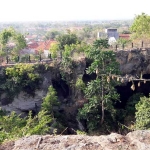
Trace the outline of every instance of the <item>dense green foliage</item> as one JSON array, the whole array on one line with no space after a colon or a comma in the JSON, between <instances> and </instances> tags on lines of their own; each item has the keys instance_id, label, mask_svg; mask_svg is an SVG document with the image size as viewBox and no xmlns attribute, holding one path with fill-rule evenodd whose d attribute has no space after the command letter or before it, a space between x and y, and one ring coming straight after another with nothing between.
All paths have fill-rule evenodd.
<instances>
[{"instance_id":1,"label":"dense green foliage","mask_svg":"<svg viewBox=\"0 0 150 150\"><path fill-rule=\"evenodd\" d=\"M43 100L42 107L40 111L37 115L33 116L31 110L29 113L27 117L26 118L22 118L14 112L10 112L12 113L9 115L4 115L6 114L2 111L1 110L0 117L0 142L2 142L7 139L8 140L9 140L25 136L27 136L35 134L42 134L50 133L50 123L54 121L53 105L54 106L58 106L58 100L56 94L57 94L55 90L51 85L48 90L48 92L45 98L43 98Z\"/></svg>"},{"instance_id":2,"label":"dense green foliage","mask_svg":"<svg viewBox=\"0 0 150 150\"><path fill-rule=\"evenodd\" d=\"M13 41L14 41L16 45L15 46L11 52L12 55L16 55L20 53L18 52L27 46L26 44L26 41L24 37L21 33L17 33L17 31L13 36Z\"/></svg>"},{"instance_id":3,"label":"dense green foliage","mask_svg":"<svg viewBox=\"0 0 150 150\"><path fill-rule=\"evenodd\" d=\"M116 76L120 74L119 65L116 61L116 57L114 52L108 49L109 47L107 39L103 39L95 40L92 46L83 42L79 42L77 35L70 32L69 33L60 35L57 39L58 43L53 45L50 50L52 58L56 58L58 57L61 51L61 62L57 63L55 59L53 63L55 67L58 65L56 79L61 73L61 78L66 81L66 83L69 88L66 103L71 99L71 102L75 102L76 98L80 97L87 101L82 108L78 110L78 119L85 122L87 131L94 131L98 129L105 133L105 129L113 131L115 127L119 127L119 123L124 123L127 117L133 117L133 122L136 118L135 128L140 129L149 129L149 106L147 98L143 98L139 101L141 95L133 95L127 102L125 109L116 109L115 106L116 102L119 101L119 95L114 87L119 84L116 80ZM0 140L1 142L5 140L34 134L44 134L49 133L50 127L59 126L63 121L63 125L70 126L65 122L68 118L64 118L65 114L60 114L58 110L59 104L56 90L51 85L48 89L47 95L43 98L43 102L41 106L41 111L37 115L33 116L31 111L26 118L22 118L13 112L9 116L5 116L3 112L0 111ZM34 96L34 91L40 87L41 79L40 73L46 72L50 68L48 64L44 65L18 64L11 67L7 67L4 71L4 76L0 75L0 94L7 92L9 101L21 91L23 91ZM94 74L97 77L93 80L89 79L84 84L82 76L78 76L75 71L82 54L88 58L90 65L86 70L85 74L89 77ZM13 38L16 42L16 50L11 52L13 54L25 46L24 43L22 34L16 34ZM3 51L9 39L13 36L14 32L6 32L5 30L1 37L1 44L4 45ZM89 27L84 30L88 31L85 37L90 38L91 27ZM128 41L124 40L119 40L118 43L123 44L127 44ZM56 37L53 34L46 38L52 39ZM24 61L29 57L26 54ZM14 59L17 59L16 54Z\"/></svg>"},{"instance_id":4,"label":"dense green foliage","mask_svg":"<svg viewBox=\"0 0 150 150\"><path fill-rule=\"evenodd\" d=\"M141 93L137 93L135 94L128 99L126 106L126 110L129 116L130 115L135 115L136 109L135 107L138 102L139 102L141 97L143 97L143 94Z\"/></svg>"},{"instance_id":5,"label":"dense green foliage","mask_svg":"<svg viewBox=\"0 0 150 150\"><path fill-rule=\"evenodd\" d=\"M47 111L41 110L36 116L32 117L32 113L31 112L29 113L26 121L26 125L22 128L22 133L24 134L20 136L23 136L37 134L42 134L42 135L50 132L50 128L49 124L51 123L53 119L52 119L51 115L48 115Z\"/></svg>"},{"instance_id":6,"label":"dense green foliage","mask_svg":"<svg viewBox=\"0 0 150 150\"><path fill-rule=\"evenodd\" d=\"M59 34L61 33L56 30L54 30L52 31L48 31L45 35L45 39L48 40L56 40L54 39L58 37L57 36L61 35Z\"/></svg>"},{"instance_id":7,"label":"dense green foliage","mask_svg":"<svg viewBox=\"0 0 150 150\"><path fill-rule=\"evenodd\" d=\"M141 97L139 102L137 103L135 107L136 109L135 117L136 119L135 128L138 129L150 129L150 98L145 97Z\"/></svg>"},{"instance_id":8,"label":"dense green foliage","mask_svg":"<svg viewBox=\"0 0 150 150\"><path fill-rule=\"evenodd\" d=\"M19 64L12 67L7 67L5 71L6 71L6 80L7 84L6 87L7 89L15 92L15 91L19 90L19 92L22 90L28 93L33 94L34 94L35 89L37 89L40 83L40 81L41 79L39 74L35 72L35 69L33 65L27 64Z\"/></svg>"},{"instance_id":9,"label":"dense green foliage","mask_svg":"<svg viewBox=\"0 0 150 150\"><path fill-rule=\"evenodd\" d=\"M22 118L14 112L10 112L12 113L9 115L1 115L0 118L0 143L6 140L10 140L19 138L20 137L27 136L35 134L45 134L49 132L50 127L48 125L51 121L52 120L50 115L49 114L48 116L46 111L40 111L36 116L32 117L32 113L30 112L27 118Z\"/></svg>"},{"instance_id":10,"label":"dense green foliage","mask_svg":"<svg viewBox=\"0 0 150 150\"><path fill-rule=\"evenodd\" d=\"M9 100L12 100L14 96L18 95L21 91L23 91L29 94L34 96L35 90L38 89L41 83L42 79L40 75L36 70L36 66L29 64L18 64L11 67L7 67L4 71L3 75L0 76L0 88L1 92L0 93L6 92Z\"/></svg>"},{"instance_id":11,"label":"dense green foliage","mask_svg":"<svg viewBox=\"0 0 150 150\"><path fill-rule=\"evenodd\" d=\"M140 14L142 15L137 15L134 20L133 24L131 25L130 30L133 34L133 38L140 38L138 39L144 38L148 38L150 35L150 16L144 13Z\"/></svg>"},{"instance_id":12,"label":"dense green foliage","mask_svg":"<svg viewBox=\"0 0 150 150\"><path fill-rule=\"evenodd\" d=\"M59 45L57 44L53 44L50 49L50 51L52 58L57 58L57 57L59 50Z\"/></svg>"},{"instance_id":13,"label":"dense green foliage","mask_svg":"<svg viewBox=\"0 0 150 150\"><path fill-rule=\"evenodd\" d=\"M111 51L104 51L100 48L107 48L107 44L103 40L101 41L96 41L93 47L90 51L87 52L87 56L93 60L92 64L87 68L87 74L91 74L96 72L97 77L96 78L96 79L88 83L86 88L85 89L85 96L88 100L88 103L84 104L84 107L79 110L79 114L78 115L80 119L85 119L87 122L87 126L89 130L93 130L97 128L98 126L103 124L105 119L104 120L105 112L106 112L114 119L115 114L115 110L113 106L114 101L119 99L119 96L114 88L117 82L113 80L110 79L113 74L117 74L119 73L118 64L115 58L115 54Z\"/></svg>"},{"instance_id":14,"label":"dense green foliage","mask_svg":"<svg viewBox=\"0 0 150 150\"><path fill-rule=\"evenodd\" d=\"M97 49L101 49L108 48L109 47L108 40L109 39L98 39L93 42L93 46Z\"/></svg>"},{"instance_id":15,"label":"dense green foliage","mask_svg":"<svg viewBox=\"0 0 150 150\"><path fill-rule=\"evenodd\" d=\"M9 55L8 54L14 55L19 54L19 51L24 48L26 47L26 42L24 36L20 33L19 33L12 28L7 28L9 29L5 29L0 32L0 42L1 52L1 56L2 54L7 55L5 54ZM13 42L15 43L15 47L12 48L7 45L9 42Z\"/></svg>"},{"instance_id":16,"label":"dense green foliage","mask_svg":"<svg viewBox=\"0 0 150 150\"><path fill-rule=\"evenodd\" d=\"M57 39L57 42L58 40L60 50L64 50L65 45L69 45L78 43L78 39L76 34L70 33L66 34L64 34L59 36Z\"/></svg>"},{"instance_id":17,"label":"dense green foliage","mask_svg":"<svg viewBox=\"0 0 150 150\"><path fill-rule=\"evenodd\" d=\"M51 85L48 89L48 91L46 97L43 98L42 109L43 110L48 112L48 114L50 114L54 117L53 107L56 106L60 105L59 104L58 99L57 95L56 97L57 94L55 90Z\"/></svg>"},{"instance_id":18,"label":"dense green foliage","mask_svg":"<svg viewBox=\"0 0 150 150\"><path fill-rule=\"evenodd\" d=\"M78 78L76 82L76 85L75 85L78 90L84 90L85 88L85 84L81 78Z\"/></svg>"},{"instance_id":19,"label":"dense green foliage","mask_svg":"<svg viewBox=\"0 0 150 150\"><path fill-rule=\"evenodd\" d=\"M41 109L42 111L46 111L48 115L50 115L52 118L52 122L51 126L53 129L53 134L56 134L62 132L63 129L64 131L64 125L63 127L64 123L63 125L65 119L63 115L59 113L58 109L60 105L60 101L59 103L57 94L56 90L52 87L54 86L49 86L47 93L47 95L43 98L43 102L41 106L42 106Z\"/></svg>"}]
</instances>

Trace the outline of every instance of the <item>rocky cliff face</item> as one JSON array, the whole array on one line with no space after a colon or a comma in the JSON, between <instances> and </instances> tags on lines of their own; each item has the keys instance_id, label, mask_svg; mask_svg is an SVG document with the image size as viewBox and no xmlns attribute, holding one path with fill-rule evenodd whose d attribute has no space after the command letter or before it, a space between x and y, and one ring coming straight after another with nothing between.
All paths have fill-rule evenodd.
<instances>
[{"instance_id":1,"label":"rocky cliff face","mask_svg":"<svg viewBox=\"0 0 150 150\"><path fill-rule=\"evenodd\" d=\"M43 74L43 82L41 86L41 89L36 91L34 97L22 92L17 96L14 99L12 103L7 104L3 104L3 98L5 101L5 94L2 94L1 97L0 107L1 107L7 111L12 112L10 111L15 111L19 114L25 115L31 110L35 113L39 110L42 102L42 98L46 96L47 90L47 88L51 85L53 85L56 90L58 94L58 97L61 103L61 105L59 108L55 108L65 114L66 118L68 118L68 122L71 122L74 118L74 114L76 114L78 108L82 107L85 100L83 94L77 89L72 87L62 80L60 74L59 70L55 65L54 67L56 71L50 71ZM118 51L116 52L117 60L120 64L120 69L123 76L127 74L129 74L135 76L140 76L142 71L143 76L145 74L150 74L150 49L133 49L135 50L123 51ZM85 70L89 62L86 62L86 59L82 58L78 62L77 61L73 72L70 76L70 78L72 77L74 81L75 82L78 77L82 78L86 81L85 82L89 81L95 77L93 76L89 76L85 74Z\"/></svg>"},{"instance_id":2,"label":"rocky cliff face","mask_svg":"<svg viewBox=\"0 0 150 150\"><path fill-rule=\"evenodd\" d=\"M109 135L94 136L78 135L68 135L64 136L58 135L59 136L47 135L43 136L35 135L19 139L19 140L13 142L9 142L4 144L0 146L0 150L26 150L24 149L31 150L35 149L42 150L55 150L53 149L60 150L149 150L150 148L150 131L145 131L147 130L139 131L130 132L125 136L119 134L113 133Z\"/></svg>"},{"instance_id":3,"label":"rocky cliff face","mask_svg":"<svg viewBox=\"0 0 150 150\"><path fill-rule=\"evenodd\" d=\"M2 105L1 107L8 112L10 112L14 111L18 114L22 114L20 115L25 116L30 112L28 111L32 111L34 113L38 112L40 108L42 102L42 98L46 95L46 91L45 91L41 89L42 90L38 90L35 92L35 96L33 97L29 95L26 93L22 92L17 96L14 98L13 102L7 105Z\"/></svg>"},{"instance_id":4,"label":"rocky cliff face","mask_svg":"<svg viewBox=\"0 0 150 150\"><path fill-rule=\"evenodd\" d=\"M144 75L145 74L150 74L150 49L148 48L144 49L135 49L127 51L123 51L123 50L116 52L117 60L120 64L120 68L122 75L130 74L135 75L140 75L142 71Z\"/></svg>"},{"instance_id":5,"label":"rocky cliff face","mask_svg":"<svg viewBox=\"0 0 150 150\"><path fill-rule=\"evenodd\" d=\"M58 111L59 111L64 114L65 118L67 118L66 122L72 122L68 120L72 120L74 118L73 115L77 113L77 108L81 106L81 102L83 106L83 103L81 94L79 94L79 91L74 88L71 87L68 83L63 80L58 66L54 66L52 70L45 72L41 75L43 79L43 81L40 87L42 87L40 89L36 90L34 96L32 96L24 92L20 92L19 94L15 96L13 101L8 103L7 102L6 95L4 92L0 97L0 107L8 112L10 112L14 111L18 114L21 114L21 116L26 116L30 110L31 111L35 114L39 111L41 107L41 103L43 102L43 97L45 97L47 93L48 88L51 84L56 89L58 98L61 103L60 107L53 108ZM75 68L73 72L74 73L69 74L70 77L73 77L75 83L77 79L80 75L82 79L86 66L86 62L84 58L82 60L75 62Z\"/></svg>"}]
</instances>

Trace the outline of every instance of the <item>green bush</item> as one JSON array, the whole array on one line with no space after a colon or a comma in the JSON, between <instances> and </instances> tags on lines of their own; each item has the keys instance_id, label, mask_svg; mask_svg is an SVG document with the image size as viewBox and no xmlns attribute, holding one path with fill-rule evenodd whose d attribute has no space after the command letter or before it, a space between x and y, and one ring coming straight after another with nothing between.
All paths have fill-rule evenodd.
<instances>
[{"instance_id":1,"label":"green bush","mask_svg":"<svg viewBox=\"0 0 150 150\"><path fill-rule=\"evenodd\" d=\"M10 115L6 116L0 116L0 142L2 142L7 139L9 140L15 138L17 138L21 136L21 128L26 124L26 120L21 118L20 117L20 116L15 114L15 112L12 112Z\"/></svg>"},{"instance_id":2,"label":"green bush","mask_svg":"<svg viewBox=\"0 0 150 150\"><path fill-rule=\"evenodd\" d=\"M35 90L38 88L41 82L41 78L39 74L35 72L35 70L34 65L28 64L19 64L12 67L7 67L5 70L5 82L3 88L3 90L8 91L9 95L17 95L20 91L24 91L30 94L34 95Z\"/></svg>"},{"instance_id":3,"label":"green bush","mask_svg":"<svg viewBox=\"0 0 150 150\"><path fill-rule=\"evenodd\" d=\"M55 90L51 85L48 89L48 91L46 97L43 98L42 109L42 110L46 111L50 114L54 115L53 110L53 106L58 106L59 104L58 99L56 95L57 94Z\"/></svg>"},{"instance_id":4,"label":"green bush","mask_svg":"<svg viewBox=\"0 0 150 150\"><path fill-rule=\"evenodd\" d=\"M44 134L49 133L50 127L48 126L51 121L52 121L52 117L49 115L47 115L47 112L42 110L36 116L32 117L32 113L30 112L27 118L22 118L14 112L7 116L0 116L0 143L6 140L10 140L19 138L20 137L27 136L35 134Z\"/></svg>"},{"instance_id":5,"label":"green bush","mask_svg":"<svg viewBox=\"0 0 150 150\"><path fill-rule=\"evenodd\" d=\"M45 98L43 98L43 101L41 110L37 115L33 117L32 113L30 111L26 118L22 118L14 112L13 112L9 115L5 115L5 111L4 113L1 109L0 112L0 143L6 140L10 140L25 136L27 136L35 134L45 134L50 133L50 124L54 121L54 117L53 106L57 106L59 104L57 100L58 100L56 94L57 94L55 90L51 85L48 90L48 92ZM10 72L7 74L10 75ZM11 68L9 71L11 70L12 72ZM35 77L30 77L33 78Z\"/></svg>"},{"instance_id":6,"label":"green bush","mask_svg":"<svg viewBox=\"0 0 150 150\"><path fill-rule=\"evenodd\" d=\"M86 135L87 133L83 131L77 130L76 133L77 131L77 135Z\"/></svg>"},{"instance_id":7,"label":"green bush","mask_svg":"<svg viewBox=\"0 0 150 150\"><path fill-rule=\"evenodd\" d=\"M81 78L78 78L76 82L76 85L75 85L77 89L84 90L85 88L85 84Z\"/></svg>"},{"instance_id":8,"label":"green bush","mask_svg":"<svg viewBox=\"0 0 150 150\"><path fill-rule=\"evenodd\" d=\"M144 95L141 93L137 93L133 95L132 95L127 102L126 109L128 114L133 114L131 115L135 114L136 109L135 106L140 100L140 96L141 97Z\"/></svg>"},{"instance_id":9,"label":"green bush","mask_svg":"<svg viewBox=\"0 0 150 150\"><path fill-rule=\"evenodd\" d=\"M141 97L139 103L138 101L138 105L137 103L135 107L136 109L135 117L136 119L135 128L138 129L150 129L150 98L148 98L144 96L145 97Z\"/></svg>"},{"instance_id":10,"label":"green bush","mask_svg":"<svg viewBox=\"0 0 150 150\"><path fill-rule=\"evenodd\" d=\"M50 129L51 128L47 125L52 121L52 117L51 116L46 113L48 112L41 110L43 111L41 111L34 117L32 117L32 113L30 111L28 117L26 121L26 125L21 129L22 135L23 136L29 135L38 134L42 135L48 133Z\"/></svg>"}]
</instances>

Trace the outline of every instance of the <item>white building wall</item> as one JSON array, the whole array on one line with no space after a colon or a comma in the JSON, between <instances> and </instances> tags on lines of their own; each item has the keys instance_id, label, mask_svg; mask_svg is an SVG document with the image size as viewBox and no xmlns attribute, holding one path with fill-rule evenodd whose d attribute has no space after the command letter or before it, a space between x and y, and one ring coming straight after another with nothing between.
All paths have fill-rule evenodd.
<instances>
[{"instance_id":1,"label":"white building wall","mask_svg":"<svg viewBox=\"0 0 150 150\"><path fill-rule=\"evenodd\" d=\"M47 56L51 53L50 52L49 50L44 50L44 55L47 59L49 57Z\"/></svg>"}]
</instances>

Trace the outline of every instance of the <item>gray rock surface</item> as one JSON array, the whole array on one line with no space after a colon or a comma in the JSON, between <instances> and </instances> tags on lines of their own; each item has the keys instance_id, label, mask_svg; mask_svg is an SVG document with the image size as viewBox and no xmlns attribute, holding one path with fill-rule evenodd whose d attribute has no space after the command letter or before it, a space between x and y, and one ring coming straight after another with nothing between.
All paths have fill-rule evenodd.
<instances>
[{"instance_id":1,"label":"gray rock surface","mask_svg":"<svg viewBox=\"0 0 150 150\"><path fill-rule=\"evenodd\" d=\"M39 136L41 135L35 135L27 137L25 137L13 142L9 142L4 144L0 146L0 150L4 149L9 150L59 150L150 150L150 131L148 130L140 130L132 132L129 133L125 136L115 133L113 133L109 135L96 136L76 135L65 135L63 136L59 135L55 136L51 135Z\"/></svg>"},{"instance_id":2,"label":"gray rock surface","mask_svg":"<svg viewBox=\"0 0 150 150\"><path fill-rule=\"evenodd\" d=\"M0 107L1 107L7 111L11 112L12 111L17 111L15 112L19 114L21 113L25 115L28 111L33 110L35 110L35 103L39 109L40 107L42 102L42 98L46 96L47 88L48 90L49 85L52 85L52 80L55 76L60 75L60 71L55 68L53 72L46 72L43 76L43 82L41 86L41 89L37 91L36 92L34 97L30 96L29 95L22 92L17 96L15 98L12 103L6 104L4 103L7 103L6 95L7 94L3 93L0 98L1 99L0 103ZM129 76L140 77L142 72L142 74L150 74L150 49L146 48L148 49L139 49L125 50L121 50L116 52L117 61L120 63L120 70L122 74L122 76L128 75ZM74 77L76 80L79 76L81 79L84 74L86 67L86 59L83 57L79 58L76 63L74 71ZM84 97L83 96L79 90L73 89L71 89L72 93L72 100L75 99L73 102L76 106L75 105L76 109L82 106L86 100L82 98ZM62 101L64 101L63 98Z\"/></svg>"},{"instance_id":3,"label":"gray rock surface","mask_svg":"<svg viewBox=\"0 0 150 150\"><path fill-rule=\"evenodd\" d=\"M7 105L4 105L3 107L3 105L0 107L8 112L10 112L14 111L18 114L22 114L23 115L24 113L28 113L30 111L39 111L35 109L39 109L41 107L42 99L46 94L45 91L41 90L37 90L35 93L35 96L33 97L23 92L22 91L19 95L14 98L13 102Z\"/></svg>"},{"instance_id":4,"label":"gray rock surface","mask_svg":"<svg viewBox=\"0 0 150 150\"><path fill-rule=\"evenodd\" d=\"M121 50L116 52L117 60L119 62L120 66L120 70L123 76L124 75L128 74L137 75L135 74L139 75L142 71L144 75L145 74L149 74L150 72L150 65L149 67L150 59L150 49L148 48L144 49L138 49L126 50L128 51Z\"/></svg>"}]
</instances>

